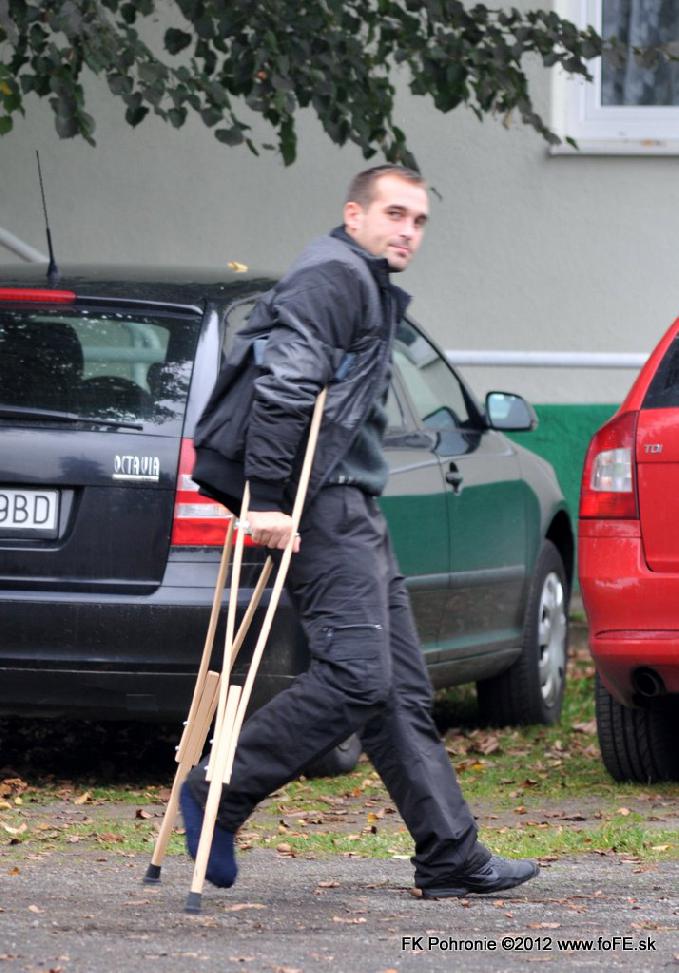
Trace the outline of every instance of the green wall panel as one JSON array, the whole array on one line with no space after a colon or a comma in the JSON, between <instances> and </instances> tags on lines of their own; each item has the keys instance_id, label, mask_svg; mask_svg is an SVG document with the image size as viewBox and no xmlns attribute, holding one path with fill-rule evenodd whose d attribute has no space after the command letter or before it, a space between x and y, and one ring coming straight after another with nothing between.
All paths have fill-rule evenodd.
<instances>
[{"instance_id":1,"label":"green wall panel","mask_svg":"<svg viewBox=\"0 0 679 973\"><path fill-rule=\"evenodd\" d=\"M553 465L573 517L577 518L582 467L586 450L592 436L602 424L608 420L618 408L618 404L543 404L535 406L539 421L538 428L530 433L511 433L510 438L546 459Z\"/></svg>"},{"instance_id":2,"label":"green wall panel","mask_svg":"<svg viewBox=\"0 0 679 973\"><path fill-rule=\"evenodd\" d=\"M577 518L582 468L586 451L592 436L613 414L618 408L617 404L544 404L535 406L539 421L538 428L532 432L508 434L511 439L546 459L553 465L571 513L574 529L577 533Z\"/></svg>"}]
</instances>

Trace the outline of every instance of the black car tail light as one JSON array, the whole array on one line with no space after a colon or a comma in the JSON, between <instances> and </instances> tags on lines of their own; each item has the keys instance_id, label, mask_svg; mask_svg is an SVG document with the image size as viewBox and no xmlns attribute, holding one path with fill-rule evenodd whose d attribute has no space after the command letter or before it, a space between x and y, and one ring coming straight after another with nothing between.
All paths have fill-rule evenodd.
<instances>
[{"instance_id":1,"label":"black car tail light","mask_svg":"<svg viewBox=\"0 0 679 973\"><path fill-rule=\"evenodd\" d=\"M638 519L638 509L635 456L635 447L638 412L632 411L614 417L601 428L592 439L586 455L583 472L579 514L581 518L624 519Z\"/></svg>"},{"instance_id":2,"label":"black car tail light","mask_svg":"<svg viewBox=\"0 0 679 973\"><path fill-rule=\"evenodd\" d=\"M223 546L228 525L232 515L225 507L214 500L199 493L197 484L191 479L195 458L193 439L183 438L181 443L171 542L172 546ZM245 539L245 545L252 544L249 535Z\"/></svg>"}]
</instances>

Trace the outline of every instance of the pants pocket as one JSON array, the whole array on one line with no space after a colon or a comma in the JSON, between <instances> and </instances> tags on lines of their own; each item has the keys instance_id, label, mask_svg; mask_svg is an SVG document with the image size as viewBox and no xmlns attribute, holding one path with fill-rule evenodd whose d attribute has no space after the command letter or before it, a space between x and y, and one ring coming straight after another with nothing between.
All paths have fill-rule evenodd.
<instances>
[{"instance_id":1,"label":"pants pocket","mask_svg":"<svg viewBox=\"0 0 679 973\"><path fill-rule=\"evenodd\" d=\"M391 669L386 634L383 624L376 623L327 626L321 630L321 637L312 649L312 657L325 667L325 679L349 697L371 705L385 700L389 692Z\"/></svg>"}]
</instances>

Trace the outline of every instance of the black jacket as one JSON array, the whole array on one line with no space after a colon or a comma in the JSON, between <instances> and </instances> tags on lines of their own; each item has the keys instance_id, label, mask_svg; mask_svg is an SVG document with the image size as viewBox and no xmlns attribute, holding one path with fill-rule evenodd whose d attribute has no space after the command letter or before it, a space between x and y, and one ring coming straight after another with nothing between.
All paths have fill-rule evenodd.
<instances>
[{"instance_id":1,"label":"black jacket","mask_svg":"<svg viewBox=\"0 0 679 973\"><path fill-rule=\"evenodd\" d=\"M365 252L340 228L310 244L283 278L257 302L246 325L238 332L195 432L196 462L192 476L204 491L238 512L245 479L250 480L251 510L289 509L306 443L306 436L315 399L322 387L330 386L310 479L308 497L313 497L345 454L385 382L394 328L408 306L409 295L390 283L387 261Z\"/></svg>"}]
</instances>

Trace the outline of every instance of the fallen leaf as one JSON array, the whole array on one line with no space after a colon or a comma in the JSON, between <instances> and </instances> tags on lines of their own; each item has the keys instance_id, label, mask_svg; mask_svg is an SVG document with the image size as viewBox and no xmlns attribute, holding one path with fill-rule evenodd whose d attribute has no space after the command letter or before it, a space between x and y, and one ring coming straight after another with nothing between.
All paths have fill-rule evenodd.
<instances>
[{"instance_id":1,"label":"fallen leaf","mask_svg":"<svg viewBox=\"0 0 679 973\"><path fill-rule=\"evenodd\" d=\"M30 786L23 779L16 777L14 778L6 778L0 781L0 796L5 797L11 796L23 793Z\"/></svg>"},{"instance_id":2,"label":"fallen leaf","mask_svg":"<svg viewBox=\"0 0 679 973\"><path fill-rule=\"evenodd\" d=\"M578 732L586 734L592 734L596 733L597 729L596 720L592 720L587 722L576 723L572 725L572 729Z\"/></svg>"},{"instance_id":3,"label":"fallen leaf","mask_svg":"<svg viewBox=\"0 0 679 973\"><path fill-rule=\"evenodd\" d=\"M317 883L319 888L335 888L340 886L340 883L336 881L321 881Z\"/></svg>"},{"instance_id":4,"label":"fallen leaf","mask_svg":"<svg viewBox=\"0 0 679 973\"><path fill-rule=\"evenodd\" d=\"M27 829L27 825L25 821L17 828L13 827L4 823L1 825L4 830L11 835L18 835L24 833Z\"/></svg>"},{"instance_id":5,"label":"fallen leaf","mask_svg":"<svg viewBox=\"0 0 679 973\"><path fill-rule=\"evenodd\" d=\"M33 913L40 914L44 912L44 910L43 910L36 905L32 904L28 907L28 911L30 911Z\"/></svg>"},{"instance_id":6,"label":"fallen leaf","mask_svg":"<svg viewBox=\"0 0 679 973\"><path fill-rule=\"evenodd\" d=\"M670 849L670 844L663 844L659 845L651 846L651 850L658 851L666 851L669 847Z\"/></svg>"},{"instance_id":7,"label":"fallen leaf","mask_svg":"<svg viewBox=\"0 0 679 973\"><path fill-rule=\"evenodd\" d=\"M367 919L364 917L346 917L333 916L331 921L346 924L363 924L367 922Z\"/></svg>"},{"instance_id":8,"label":"fallen leaf","mask_svg":"<svg viewBox=\"0 0 679 973\"><path fill-rule=\"evenodd\" d=\"M15 866L7 872L11 876L16 876L20 874L20 869L16 866Z\"/></svg>"},{"instance_id":9,"label":"fallen leaf","mask_svg":"<svg viewBox=\"0 0 679 973\"><path fill-rule=\"evenodd\" d=\"M90 791L87 791L74 799L73 803L76 805L84 805L92 800Z\"/></svg>"},{"instance_id":10,"label":"fallen leaf","mask_svg":"<svg viewBox=\"0 0 679 973\"><path fill-rule=\"evenodd\" d=\"M627 816L631 813L629 808L625 807L622 807L618 808L616 813L623 816Z\"/></svg>"},{"instance_id":11,"label":"fallen leaf","mask_svg":"<svg viewBox=\"0 0 679 973\"><path fill-rule=\"evenodd\" d=\"M146 820L152 818L153 816L151 813L142 808L140 808L135 811L135 819L141 819Z\"/></svg>"},{"instance_id":12,"label":"fallen leaf","mask_svg":"<svg viewBox=\"0 0 679 973\"><path fill-rule=\"evenodd\" d=\"M287 843L281 843L276 846L276 851L283 854L292 854L292 846Z\"/></svg>"}]
</instances>

